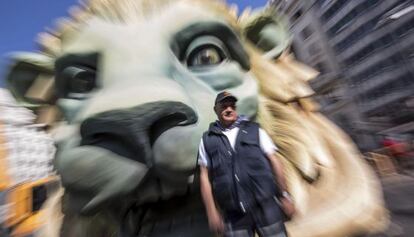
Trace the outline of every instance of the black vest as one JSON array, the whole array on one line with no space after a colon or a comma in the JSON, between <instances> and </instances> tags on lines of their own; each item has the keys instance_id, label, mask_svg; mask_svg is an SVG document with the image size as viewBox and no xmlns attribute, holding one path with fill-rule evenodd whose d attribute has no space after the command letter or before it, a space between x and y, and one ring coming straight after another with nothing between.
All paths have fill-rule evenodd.
<instances>
[{"instance_id":1,"label":"black vest","mask_svg":"<svg viewBox=\"0 0 414 237\"><path fill-rule=\"evenodd\" d=\"M277 194L277 188L270 163L260 147L259 134L259 124L248 121L242 121L239 127L240 129L237 135L235 146L235 150L233 150L227 137L222 133L220 128L214 123L210 124L209 130L203 134L203 142L207 153L209 157L209 175L215 199L219 207L226 212L240 211L245 212L249 210L255 203L271 198Z\"/></svg>"}]
</instances>

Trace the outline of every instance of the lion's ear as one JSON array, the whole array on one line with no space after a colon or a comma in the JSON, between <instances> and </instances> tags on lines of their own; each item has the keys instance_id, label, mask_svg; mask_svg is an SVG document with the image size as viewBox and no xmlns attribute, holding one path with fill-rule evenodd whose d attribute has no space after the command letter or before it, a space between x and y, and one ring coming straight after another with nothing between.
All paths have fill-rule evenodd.
<instances>
[{"instance_id":1,"label":"lion's ear","mask_svg":"<svg viewBox=\"0 0 414 237\"><path fill-rule=\"evenodd\" d=\"M22 52L10 54L11 64L6 75L6 81L9 89L12 94L21 105L28 107L36 107L40 105L50 103L54 96L54 75L53 71L54 65L54 60L46 55L36 53Z\"/></svg>"},{"instance_id":2,"label":"lion's ear","mask_svg":"<svg viewBox=\"0 0 414 237\"><path fill-rule=\"evenodd\" d=\"M262 51L264 56L269 59L276 59L290 46L291 38L286 27L283 19L272 9L267 9L265 10L260 10L247 15L245 14L240 21L243 29L244 36L254 44L258 48Z\"/></svg>"}]
</instances>

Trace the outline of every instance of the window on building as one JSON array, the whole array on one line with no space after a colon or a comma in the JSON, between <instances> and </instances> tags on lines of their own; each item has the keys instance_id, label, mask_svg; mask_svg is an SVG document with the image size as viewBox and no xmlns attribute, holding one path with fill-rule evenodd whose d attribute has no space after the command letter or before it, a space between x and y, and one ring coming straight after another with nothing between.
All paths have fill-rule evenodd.
<instances>
[{"instance_id":1,"label":"window on building","mask_svg":"<svg viewBox=\"0 0 414 237\"><path fill-rule=\"evenodd\" d=\"M388 46L392 43L393 39L392 36L388 34L384 36L379 40L383 43L383 44L386 48Z\"/></svg>"},{"instance_id":2,"label":"window on building","mask_svg":"<svg viewBox=\"0 0 414 237\"><path fill-rule=\"evenodd\" d=\"M278 9L283 12L284 12L285 8L286 10L287 5L287 1L283 0L274 0L276 1L272 1L274 2L270 4L274 4L272 5L277 7L277 9Z\"/></svg>"},{"instance_id":3,"label":"window on building","mask_svg":"<svg viewBox=\"0 0 414 237\"><path fill-rule=\"evenodd\" d=\"M285 12L286 15L290 15L290 14L294 8L294 6L295 8L297 4L297 0L293 1L288 1L288 5L286 6L288 6Z\"/></svg>"},{"instance_id":4,"label":"window on building","mask_svg":"<svg viewBox=\"0 0 414 237\"><path fill-rule=\"evenodd\" d=\"M306 26L301 32L300 35L301 33L302 38L306 40L307 39L312 35L312 32L310 28L308 27L310 26Z\"/></svg>"},{"instance_id":5,"label":"window on building","mask_svg":"<svg viewBox=\"0 0 414 237\"><path fill-rule=\"evenodd\" d=\"M411 74L407 73L381 86L370 91L366 91L363 96L363 101L367 101L376 100L382 97L384 97L390 94L397 93L401 92L400 91L410 87L414 85L414 81L412 80L411 79Z\"/></svg>"},{"instance_id":6,"label":"window on building","mask_svg":"<svg viewBox=\"0 0 414 237\"><path fill-rule=\"evenodd\" d=\"M410 32L414 30L414 18L412 18L412 19L401 26L397 29L395 30L395 34L399 36L400 37L402 37L410 33Z\"/></svg>"},{"instance_id":7,"label":"window on building","mask_svg":"<svg viewBox=\"0 0 414 237\"><path fill-rule=\"evenodd\" d=\"M381 2L380 0L366 0L363 4L363 5L365 8L369 8L377 5L377 4Z\"/></svg>"},{"instance_id":8,"label":"window on building","mask_svg":"<svg viewBox=\"0 0 414 237\"><path fill-rule=\"evenodd\" d=\"M326 21L333 17L336 13L346 5L351 0L338 0L333 4L332 4L328 10L322 15L322 18ZM328 1L324 1L325 5L332 1Z\"/></svg>"},{"instance_id":9,"label":"window on building","mask_svg":"<svg viewBox=\"0 0 414 237\"><path fill-rule=\"evenodd\" d=\"M335 116L334 120L340 127L346 131L349 131L351 128L351 124L349 120L346 115L342 114L338 114L340 115Z\"/></svg>"},{"instance_id":10,"label":"window on building","mask_svg":"<svg viewBox=\"0 0 414 237\"><path fill-rule=\"evenodd\" d=\"M375 52L376 52L390 46L391 44L396 43L395 40L392 35L393 33L385 35L384 36L376 40L353 55L349 57L344 62L348 65L352 65L360 61L369 56ZM393 32L398 35L398 30L397 28L397 32ZM392 58L396 58L395 54ZM409 26L413 29L414 26ZM400 61L402 60L397 60Z\"/></svg>"},{"instance_id":11,"label":"window on building","mask_svg":"<svg viewBox=\"0 0 414 237\"><path fill-rule=\"evenodd\" d=\"M316 43L311 43L309 46L309 54L311 55L315 55L319 53L321 49L320 48Z\"/></svg>"},{"instance_id":12,"label":"window on building","mask_svg":"<svg viewBox=\"0 0 414 237\"><path fill-rule=\"evenodd\" d=\"M346 27L350 25L351 22L355 20L358 16L371 9L375 6L381 1L379 0L366 0L358 5L352 10L333 26L328 30L328 33L332 36L346 28Z\"/></svg>"},{"instance_id":13,"label":"window on building","mask_svg":"<svg viewBox=\"0 0 414 237\"><path fill-rule=\"evenodd\" d=\"M382 38L379 39L373 42L367 46L363 48L359 51L346 59L345 62L348 65L353 65L359 62L369 56L376 51L382 48L383 48Z\"/></svg>"},{"instance_id":14,"label":"window on building","mask_svg":"<svg viewBox=\"0 0 414 237\"><path fill-rule=\"evenodd\" d=\"M413 44L410 48L409 46L408 56L409 58L414 59L414 46Z\"/></svg>"},{"instance_id":15,"label":"window on building","mask_svg":"<svg viewBox=\"0 0 414 237\"><path fill-rule=\"evenodd\" d=\"M414 85L414 80L411 79L413 79L411 74L410 73L406 73L408 74L405 74L402 80L403 86L405 86L403 87L408 86L406 87Z\"/></svg>"},{"instance_id":16,"label":"window on building","mask_svg":"<svg viewBox=\"0 0 414 237\"><path fill-rule=\"evenodd\" d=\"M392 9L397 5L401 5L404 1L400 0L388 8L382 11L373 18L367 22L356 29L348 36L337 44L335 45L335 49L339 54L348 48L353 44L364 37L368 35L371 31L375 30L378 23L390 9ZM399 30L395 34L400 36L406 34L412 30L414 26L414 19L408 22L403 26L401 26ZM365 7L370 8L374 7L380 1L374 0L365 2ZM329 29L328 33L334 37L335 32L330 30ZM384 43L387 44L387 39L388 41L391 39L387 38Z\"/></svg>"},{"instance_id":17,"label":"window on building","mask_svg":"<svg viewBox=\"0 0 414 237\"><path fill-rule=\"evenodd\" d=\"M316 70L320 72L322 74L324 74L328 72L327 68L325 64L321 62L319 62L316 64L315 65Z\"/></svg>"},{"instance_id":18,"label":"window on building","mask_svg":"<svg viewBox=\"0 0 414 237\"><path fill-rule=\"evenodd\" d=\"M334 1L335 0L317 0L316 3L316 4L322 8L326 7L328 5Z\"/></svg>"},{"instance_id":19,"label":"window on building","mask_svg":"<svg viewBox=\"0 0 414 237\"><path fill-rule=\"evenodd\" d=\"M297 51L298 53L297 48L297 46L295 41L293 41L291 45L290 50L297 59L298 56Z\"/></svg>"},{"instance_id":20,"label":"window on building","mask_svg":"<svg viewBox=\"0 0 414 237\"><path fill-rule=\"evenodd\" d=\"M302 10L300 9L298 9L294 14L292 17L292 22L294 22L300 18L303 14Z\"/></svg>"},{"instance_id":21,"label":"window on building","mask_svg":"<svg viewBox=\"0 0 414 237\"><path fill-rule=\"evenodd\" d=\"M369 67L363 71L359 73L352 78L351 77L351 82L356 86L358 86L365 81L369 81L372 78L380 74L388 72L397 68L402 67L401 61L402 62L403 60L402 55L401 57L401 52L396 52L395 54L389 57L384 59L373 65Z\"/></svg>"},{"instance_id":22,"label":"window on building","mask_svg":"<svg viewBox=\"0 0 414 237\"><path fill-rule=\"evenodd\" d=\"M383 48L385 44L384 43L381 37L380 39L376 40L373 42L372 43L372 44L375 49L379 49Z\"/></svg>"}]
</instances>

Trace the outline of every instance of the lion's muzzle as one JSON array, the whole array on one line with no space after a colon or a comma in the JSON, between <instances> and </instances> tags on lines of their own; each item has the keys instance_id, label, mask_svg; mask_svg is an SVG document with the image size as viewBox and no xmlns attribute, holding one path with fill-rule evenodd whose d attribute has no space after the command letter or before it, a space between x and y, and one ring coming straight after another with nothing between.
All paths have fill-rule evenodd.
<instances>
[{"instance_id":1,"label":"lion's muzzle","mask_svg":"<svg viewBox=\"0 0 414 237\"><path fill-rule=\"evenodd\" d=\"M197 120L197 116L193 109L186 105L180 102L161 101L157 102L147 103L136 107L125 109L113 110L101 113L85 120L81 125L80 131L82 138L81 145L91 145L104 148L124 157L138 161L142 163L146 163L149 168L153 163L152 146L156 139L165 131L173 127L194 124Z\"/></svg>"}]
</instances>

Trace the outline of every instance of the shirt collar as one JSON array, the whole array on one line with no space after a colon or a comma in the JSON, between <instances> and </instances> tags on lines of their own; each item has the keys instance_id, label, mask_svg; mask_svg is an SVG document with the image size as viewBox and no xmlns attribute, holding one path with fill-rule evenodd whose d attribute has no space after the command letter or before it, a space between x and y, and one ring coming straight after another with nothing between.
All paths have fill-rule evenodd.
<instances>
[{"instance_id":1,"label":"shirt collar","mask_svg":"<svg viewBox=\"0 0 414 237\"><path fill-rule=\"evenodd\" d=\"M248 117L244 115L239 115L241 116L238 116L237 120L229 127L228 128L224 128L219 121L220 120L216 120L216 122L215 122L217 127L222 131L227 131L240 126L241 122L244 121L248 121Z\"/></svg>"}]
</instances>

